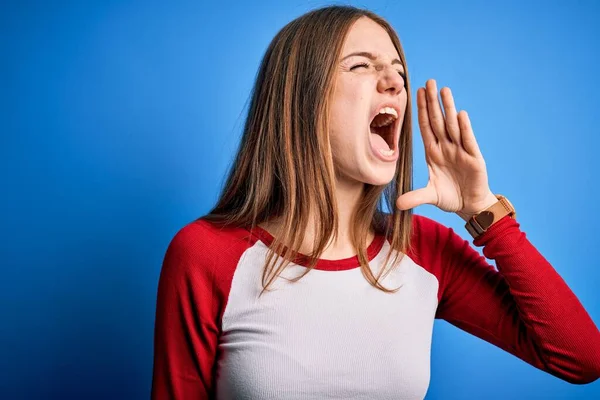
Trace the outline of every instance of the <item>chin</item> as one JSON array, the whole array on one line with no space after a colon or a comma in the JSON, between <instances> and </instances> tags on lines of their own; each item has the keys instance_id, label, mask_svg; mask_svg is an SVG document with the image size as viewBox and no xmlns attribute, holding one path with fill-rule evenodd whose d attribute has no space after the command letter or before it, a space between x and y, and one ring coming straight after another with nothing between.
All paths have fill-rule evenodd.
<instances>
[{"instance_id":1,"label":"chin","mask_svg":"<svg viewBox=\"0 0 600 400\"><path fill-rule=\"evenodd\" d=\"M372 185L377 186L382 186L387 185L395 178L396 168L395 164L385 166L379 165L370 165L362 171L355 175L355 179L363 183Z\"/></svg>"},{"instance_id":2,"label":"chin","mask_svg":"<svg viewBox=\"0 0 600 400\"><path fill-rule=\"evenodd\" d=\"M362 182L376 186L381 186L388 185L394 178L394 174L395 170L390 173L383 173L382 175L372 176L367 179L366 179Z\"/></svg>"},{"instance_id":3,"label":"chin","mask_svg":"<svg viewBox=\"0 0 600 400\"><path fill-rule=\"evenodd\" d=\"M357 157L353 159L334 159L334 164L337 164L336 172L337 178L340 179L378 186L383 186L388 184L395 178L396 170L396 163L383 163L376 159L371 159L368 157Z\"/></svg>"}]
</instances>

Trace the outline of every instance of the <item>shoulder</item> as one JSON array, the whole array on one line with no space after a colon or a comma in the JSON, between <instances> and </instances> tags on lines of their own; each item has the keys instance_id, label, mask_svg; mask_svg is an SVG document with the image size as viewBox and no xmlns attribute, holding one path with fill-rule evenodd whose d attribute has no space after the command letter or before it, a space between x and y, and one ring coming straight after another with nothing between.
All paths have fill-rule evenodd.
<instances>
[{"instance_id":1,"label":"shoulder","mask_svg":"<svg viewBox=\"0 0 600 400\"><path fill-rule=\"evenodd\" d=\"M214 278L214 274L232 275L239 260L244 251L254 244L256 239L246 229L239 227L222 227L202 219L198 219L181 227L169 242L163 261L163 274L182 276L192 276L196 278Z\"/></svg>"},{"instance_id":2,"label":"shoulder","mask_svg":"<svg viewBox=\"0 0 600 400\"><path fill-rule=\"evenodd\" d=\"M454 229L430 218L420 215L413 215L412 228L411 245L408 254L416 263L436 274L450 262L457 257L471 254L474 250L470 247L470 243L459 235Z\"/></svg>"},{"instance_id":3,"label":"shoulder","mask_svg":"<svg viewBox=\"0 0 600 400\"><path fill-rule=\"evenodd\" d=\"M170 242L169 247L174 247L180 249L186 249L190 250L200 248L207 250L216 247L226 246L240 240L245 236L249 236L247 230L240 227L222 227L208 221L202 219L198 219L185 225L178 230Z\"/></svg>"},{"instance_id":4,"label":"shoulder","mask_svg":"<svg viewBox=\"0 0 600 400\"><path fill-rule=\"evenodd\" d=\"M454 234L455 234L453 229L428 217L415 214L413 217L412 223L413 233L412 240L418 244L425 246L435 245L446 241Z\"/></svg>"},{"instance_id":5,"label":"shoulder","mask_svg":"<svg viewBox=\"0 0 600 400\"><path fill-rule=\"evenodd\" d=\"M434 246L456 234L453 229L428 217L414 213L411 218L411 243L413 246L424 247ZM392 214L386 213L384 217L386 224L390 225L392 222Z\"/></svg>"}]
</instances>

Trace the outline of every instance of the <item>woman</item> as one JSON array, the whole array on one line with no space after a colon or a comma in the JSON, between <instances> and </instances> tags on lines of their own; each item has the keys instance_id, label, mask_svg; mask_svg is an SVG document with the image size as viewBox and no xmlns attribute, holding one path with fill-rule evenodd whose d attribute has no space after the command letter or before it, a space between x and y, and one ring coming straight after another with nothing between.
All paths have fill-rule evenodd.
<instances>
[{"instance_id":1,"label":"woman","mask_svg":"<svg viewBox=\"0 0 600 400\"><path fill-rule=\"evenodd\" d=\"M431 179L425 188L412 190L411 96L405 56L396 33L383 19L365 10L335 5L310 12L284 26L269 46L260 67L240 149L218 204L209 214L183 227L171 241L165 256L159 284L156 321L152 398L287 399L422 399L426 394L430 376L430 348L434 318L441 318L517 356L537 368L571 383L589 383L600 376L600 333L568 286L525 237L509 200L490 191L484 162L465 111L456 112L449 88L441 89L442 106L438 101L436 83L432 79L417 91L418 118ZM452 230L426 217L411 214L413 207L429 203L463 218L476 246L483 246L485 256L496 261L499 272ZM392 213L381 210L383 198Z\"/></svg>"}]
</instances>

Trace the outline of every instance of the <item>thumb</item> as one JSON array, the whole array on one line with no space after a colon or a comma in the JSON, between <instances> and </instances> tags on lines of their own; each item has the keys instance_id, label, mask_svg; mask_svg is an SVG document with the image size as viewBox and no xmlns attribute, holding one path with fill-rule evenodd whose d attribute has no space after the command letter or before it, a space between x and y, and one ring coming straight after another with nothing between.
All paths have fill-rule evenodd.
<instances>
[{"instance_id":1,"label":"thumb","mask_svg":"<svg viewBox=\"0 0 600 400\"><path fill-rule=\"evenodd\" d=\"M424 204L431 204L435 205L437 198L435 191L432 187L428 186L429 187L422 188L405 193L398 197L396 201L396 207L401 210L407 210L418 206Z\"/></svg>"}]
</instances>

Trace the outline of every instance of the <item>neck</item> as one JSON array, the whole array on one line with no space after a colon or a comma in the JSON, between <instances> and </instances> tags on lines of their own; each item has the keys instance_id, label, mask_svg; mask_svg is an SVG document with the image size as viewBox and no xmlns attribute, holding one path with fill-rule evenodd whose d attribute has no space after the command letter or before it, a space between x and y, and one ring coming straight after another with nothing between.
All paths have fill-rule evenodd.
<instances>
[{"instance_id":1,"label":"neck","mask_svg":"<svg viewBox=\"0 0 600 400\"><path fill-rule=\"evenodd\" d=\"M350 237L351 227L351 218L355 208L361 197L364 187L364 183L353 180L336 178L336 183L335 192L337 201L338 217L338 236L335 241L331 237L320 258L327 259L341 259L353 256L357 254L352 245ZM299 251L300 253L307 254L312 251L312 245L315 235L315 216L312 212L309 216L309 221L303 243ZM281 218L276 218L259 225L270 232L273 236L277 237L282 228ZM373 239L374 233L370 231L365 245L368 246Z\"/></svg>"}]
</instances>

